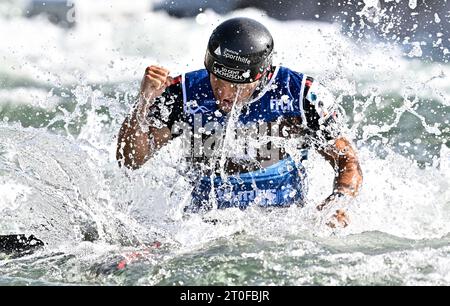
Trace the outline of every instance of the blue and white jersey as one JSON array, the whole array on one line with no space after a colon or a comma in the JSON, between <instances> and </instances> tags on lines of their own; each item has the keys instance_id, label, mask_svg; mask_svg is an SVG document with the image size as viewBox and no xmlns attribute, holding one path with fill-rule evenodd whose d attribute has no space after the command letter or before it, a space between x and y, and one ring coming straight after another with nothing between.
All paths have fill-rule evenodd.
<instances>
[{"instance_id":1,"label":"blue and white jersey","mask_svg":"<svg viewBox=\"0 0 450 306\"><path fill-rule=\"evenodd\" d=\"M289 117L300 117L304 114L302 101L305 88L306 77L302 74L294 72L284 67L276 67L270 79L265 87L259 92L247 103L248 108L239 118L240 122L244 123L261 121L268 122L275 122L280 116ZM216 117L218 121L222 121L224 117L217 113L218 107L210 83L209 75L207 70L203 69L183 75L182 85L183 97L184 113L190 116L199 112L203 114L206 123Z\"/></svg>"},{"instance_id":2,"label":"blue and white jersey","mask_svg":"<svg viewBox=\"0 0 450 306\"><path fill-rule=\"evenodd\" d=\"M327 90L314 82L312 78L284 67L274 67L265 86L255 93L238 115L238 124L235 130L244 130L246 138L249 134L246 129L254 124L267 124L270 128L275 124L281 127L279 138L283 139L294 136L304 137L305 141L300 148L301 152L310 147L319 147L327 144L328 140L336 138L339 133L339 129L336 123L336 108L333 97ZM239 149L239 140L235 140L232 150L226 152L228 158L234 166L234 157L240 157L236 165L249 163L256 160L258 165L262 165L261 161L269 160L277 154L277 163L270 162L256 170L241 171L227 178L215 175L213 170L198 180L192 194L192 202L187 211L199 211L211 205L210 196L214 195L218 208L237 207L242 209L255 202L262 206L284 206L304 201L305 172L301 163L295 163L287 153L278 148L267 156L249 146L252 141L246 140L244 150ZM173 129L180 122L192 132L191 136L193 148L196 141L204 139L206 127L214 127L210 130L214 134L228 123L230 115L220 110L211 86L209 73L204 69L184 74L174 79L173 83L151 107L148 118L152 126L159 127L165 126ZM192 157L199 157L202 163L212 156L205 154L206 149L196 155L194 149ZM269 146L273 147L274 137L269 139ZM202 137L194 137L200 129ZM217 150L213 145L212 151ZM245 158L241 153L245 151ZM237 152L237 156L232 155Z\"/></svg>"},{"instance_id":3,"label":"blue and white jersey","mask_svg":"<svg viewBox=\"0 0 450 306\"><path fill-rule=\"evenodd\" d=\"M266 86L254 95L242 112L239 117L239 121L244 124L255 122L278 122L282 119L295 119L296 125L314 137L314 133L321 136L325 139L335 138L340 130L333 123L331 119L336 119L336 105L332 94L310 77L281 66L276 66L273 71ZM149 121L156 127L165 125L171 128L177 122L185 122L193 127L195 120L195 115L201 115L201 125L204 126L211 122L223 123L226 118L226 114L219 110L209 79L209 72L205 69L187 73L175 79L173 83L151 108L149 114Z\"/></svg>"}]
</instances>

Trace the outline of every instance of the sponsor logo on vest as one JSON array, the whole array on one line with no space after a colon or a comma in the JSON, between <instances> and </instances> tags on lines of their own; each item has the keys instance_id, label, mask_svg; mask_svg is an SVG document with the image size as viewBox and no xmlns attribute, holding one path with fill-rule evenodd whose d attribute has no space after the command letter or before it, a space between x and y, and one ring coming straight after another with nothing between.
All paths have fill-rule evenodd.
<instances>
[{"instance_id":1,"label":"sponsor logo on vest","mask_svg":"<svg viewBox=\"0 0 450 306\"><path fill-rule=\"evenodd\" d=\"M217 104L216 100L204 100L203 103L203 105L208 106L213 106Z\"/></svg>"},{"instance_id":2,"label":"sponsor logo on vest","mask_svg":"<svg viewBox=\"0 0 450 306\"><path fill-rule=\"evenodd\" d=\"M224 190L220 188L216 190L219 201L229 201L235 204L248 204L253 201L258 202L259 205L267 205L275 202L277 195L277 189L258 189L254 190L240 191Z\"/></svg>"},{"instance_id":3,"label":"sponsor logo on vest","mask_svg":"<svg viewBox=\"0 0 450 306\"><path fill-rule=\"evenodd\" d=\"M190 101L186 103L186 109L189 114L196 114L200 112L201 113L205 113L210 111L211 110L207 107L203 105L198 105L197 101Z\"/></svg>"},{"instance_id":4,"label":"sponsor logo on vest","mask_svg":"<svg viewBox=\"0 0 450 306\"><path fill-rule=\"evenodd\" d=\"M273 112L278 111L285 112L290 111L294 111L293 102L295 101L289 98L289 96L285 95L284 95L279 99L271 99L270 102L270 110Z\"/></svg>"}]
</instances>

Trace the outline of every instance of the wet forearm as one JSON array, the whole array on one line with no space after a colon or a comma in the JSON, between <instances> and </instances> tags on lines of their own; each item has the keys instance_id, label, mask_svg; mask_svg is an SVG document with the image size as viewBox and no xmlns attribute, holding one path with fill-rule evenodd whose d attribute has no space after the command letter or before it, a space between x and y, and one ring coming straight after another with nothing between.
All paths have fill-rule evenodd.
<instances>
[{"instance_id":1,"label":"wet forearm","mask_svg":"<svg viewBox=\"0 0 450 306\"><path fill-rule=\"evenodd\" d=\"M337 138L333 146L320 152L330 163L335 170L336 175L334 182L334 192L337 192L353 196L355 196L358 192L362 183L362 171L355 151L352 147L349 141L344 138Z\"/></svg>"},{"instance_id":2,"label":"wet forearm","mask_svg":"<svg viewBox=\"0 0 450 306\"><path fill-rule=\"evenodd\" d=\"M147 121L149 113L150 106L154 103L156 98L161 96L164 91L171 83L173 79L169 75L169 71L164 68L152 65L147 67L143 78L141 84L138 103L135 106L132 113L124 122L119 133L116 157L120 165L124 165L129 168L136 169L143 165L153 153L163 145L166 144L171 137L170 132L167 127L157 128L150 127Z\"/></svg>"},{"instance_id":3,"label":"wet forearm","mask_svg":"<svg viewBox=\"0 0 450 306\"><path fill-rule=\"evenodd\" d=\"M339 159L338 166L336 170L336 177L334 183L334 188L335 192L339 192L353 196L357 194L360 188L362 181L362 172L358 160L354 154L345 154L344 156L340 156Z\"/></svg>"},{"instance_id":4,"label":"wet forearm","mask_svg":"<svg viewBox=\"0 0 450 306\"><path fill-rule=\"evenodd\" d=\"M123 165L129 168L135 169L144 164L150 153L148 133L148 128L145 123L145 119L147 115L146 106L143 101L139 101L132 114L127 117L123 123L119 132L116 157L120 165Z\"/></svg>"}]
</instances>

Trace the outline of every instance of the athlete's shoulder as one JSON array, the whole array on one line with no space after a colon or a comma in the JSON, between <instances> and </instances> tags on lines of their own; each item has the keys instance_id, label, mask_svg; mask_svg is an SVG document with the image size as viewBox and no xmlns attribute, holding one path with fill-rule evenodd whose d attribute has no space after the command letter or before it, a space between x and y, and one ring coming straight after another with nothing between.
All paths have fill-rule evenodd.
<instances>
[{"instance_id":1,"label":"athlete's shoulder","mask_svg":"<svg viewBox=\"0 0 450 306\"><path fill-rule=\"evenodd\" d=\"M302 78L305 74L301 72L294 70L288 67L282 66L281 65L276 68L278 68L278 72L279 74L288 75L292 77L297 77Z\"/></svg>"},{"instance_id":2,"label":"athlete's shoulder","mask_svg":"<svg viewBox=\"0 0 450 306\"><path fill-rule=\"evenodd\" d=\"M166 89L165 93L168 94L174 94L178 93L181 89L182 79L182 75L176 75L174 78L173 76L169 86Z\"/></svg>"},{"instance_id":3,"label":"athlete's shoulder","mask_svg":"<svg viewBox=\"0 0 450 306\"><path fill-rule=\"evenodd\" d=\"M310 106L314 108L321 118L328 117L330 113L332 113L336 107L336 101L332 93L322 84L312 76L307 74L292 70L286 67L280 67L280 72L285 75L289 76L290 83L296 84L298 86L303 87L303 95L304 103L310 105L303 105L307 107Z\"/></svg>"},{"instance_id":4,"label":"athlete's shoulder","mask_svg":"<svg viewBox=\"0 0 450 306\"><path fill-rule=\"evenodd\" d=\"M303 80L305 76L304 74L283 66L278 66L275 72L277 76L277 78L279 82L283 82L287 85L292 89L296 88L299 92L300 91L303 85Z\"/></svg>"},{"instance_id":5,"label":"athlete's shoulder","mask_svg":"<svg viewBox=\"0 0 450 306\"><path fill-rule=\"evenodd\" d=\"M287 67L279 65L281 66L275 66L275 72L277 76L288 77L296 77L301 78L302 76L302 74Z\"/></svg>"},{"instance_id":6,"label":"athlete's shoulder","mask_svg":"<svg viewBox=\"0 0 450 306\"><path fill-rule=\"evenodd\" d=\"M174 77L173 78L171 83L169 87L173 87L173 88L182 86L183 82L185 82L187 77L190 81L195 80L200 80L208 76L208 73L206 69L198 69L200 70L196 70L185 72Z\"/></svg>"},{"instance_id":7,"label":"athlete's shoulder","mask_svg":"<svg viewBox=\"0 0 450 306\"><path fill-rule=\"evenodd\" d=\"M184 75L185 79L187 77L192 78L201 79L208 76L208 72L207 70L203 68L204 69L192 70L194 71L185 72Z\"/></svg>"},{"instance_id":8,"label":"athlete's shoulder","mask_svg":"<svg viewBox=\"0 0 450 306\"><path fill-rule=\"evenodd\" d=\"M313 105L320 118L325 119L331 115L335 111L337 107L336 99L330 90L325 86L318 81L311 78L307 78L305 85L305 102Z\"/></svg>"}]
</instances>

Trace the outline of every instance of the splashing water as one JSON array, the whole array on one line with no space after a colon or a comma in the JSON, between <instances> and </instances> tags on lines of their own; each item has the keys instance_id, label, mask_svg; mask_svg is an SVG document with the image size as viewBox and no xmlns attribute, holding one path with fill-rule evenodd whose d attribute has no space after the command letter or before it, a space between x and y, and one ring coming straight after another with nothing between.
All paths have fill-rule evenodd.
<instances>
[{"instance_id":1,"label":"splashing water","mask_svg":"<svg viewBox=\"0 0 450 306\"><path fill-rule=\"evenodd\" d=\"M117 24L102 16L93 15L71 30L58 29L42 18L26 19L12 14L0 19L0 34L9 42L0 46L0 172L0 234L18 233L33 234L47 243L44 249L23 258L0 257L0 284L190 284L259 284L450 284L450 149L448 65L405 59L394 46L371 43L359 47L340 33L337 26L298 21L282 23L263 16L257 10L245 10L221 17L210 11L201 13L208 21L197 25L195 20L175 20L161 13L139 12ZM133 103L143 69L149 64L159 62L173 71L202 68L203 48L211 31L219 21L234 15L244 15L262 20L275 36L277 53L275 61L316 77L333 92L345 113L347 134L355 140L364 174L364 185L358 198L344 200L328 211L318 212L314 207L332 192L333 170L319 154L312 152L305 163L310 181L305 208L267 209L261 208L214 210L207 213L207 218L221 220L215 224L204 222L201 215L185 216L182 211L190 199L191 185L179 172L184 163L179 139L174 140L138 171L119 169L115 157L117 134L121 123ZM225 159L236 145L233 132L241 109L235 105L230 115L222 150L218 156L223 169ZM339 206L348 208L351 223L346 229L331 229L324 224ZM118 269L118 264L130 251L141 255L128 257L127 268ZM301 40L291 40L299 33L312 33ZM171 25L164 35L153 30ZM183 33L183 39L171 39L176 33ZM27 48L30 41L41 48ZM296 147L285 141L288 151ZM94 50L86 52L86 46L93 46Z\"/></svg>"},{"instance_id":2,"label":"splashing water","mask_svg":"<svg viewBox=\"0 0 450 306\"><path fill-rule=\"evenodd\" d=\"M228 117L226 122L225 133L222 148L218 150L221 152L219 166L220 164L220 169L221 177L224 178L227 176L225 172L225 165L227 158L231 152L235 149L233 148L236 142L235 136L235 132L237 128L239 120L239 117L242 111L244 104L239 101L243 91L242 88L238 87L233 103L232 108L230 112L227 117Z\"/></svg>"}]
</instances>

